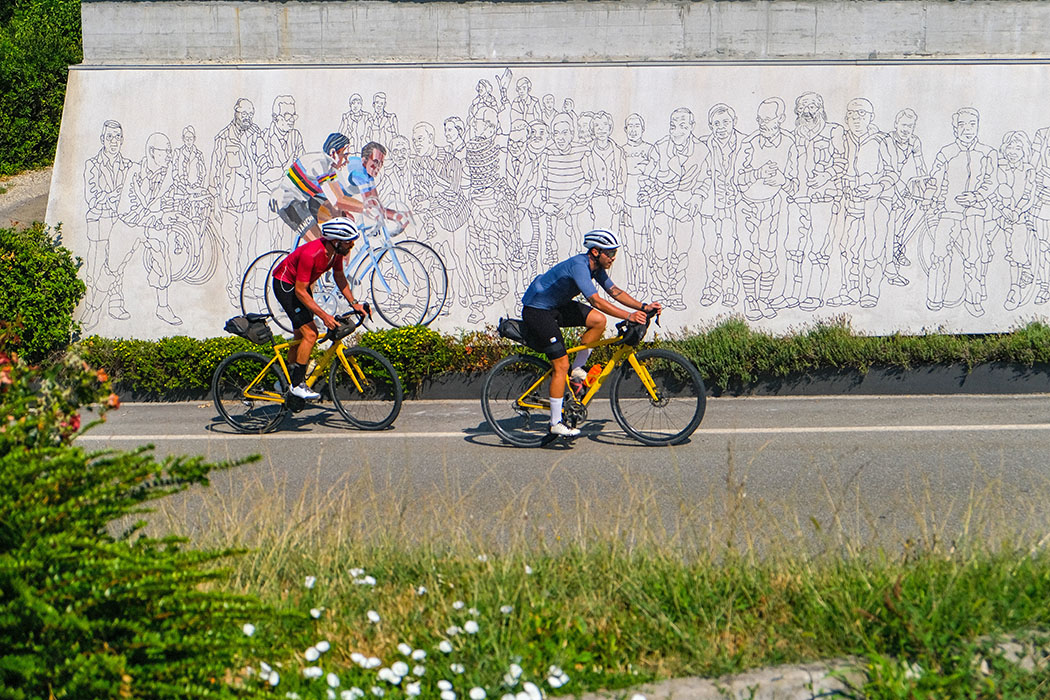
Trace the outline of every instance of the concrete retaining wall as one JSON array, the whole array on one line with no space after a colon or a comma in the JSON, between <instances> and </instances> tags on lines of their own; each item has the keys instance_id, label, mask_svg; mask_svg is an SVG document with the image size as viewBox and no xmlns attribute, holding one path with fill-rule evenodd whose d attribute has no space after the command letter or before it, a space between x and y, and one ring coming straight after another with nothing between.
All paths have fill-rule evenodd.
<instances>
[{"instance_id":1,"label":"concrete retaining wall","mask_svg":"<svg viewBox=\"0 0 1050 700\"><path fill-rule=\"evenodd\" d=\"M616 2L248 2L163 1L159 2L83 2L84 64L268 64L453 63L472 62L747 61L763 59L856 60L932 57L981 58L1036 58L1046 55L1046 31L1050 23L1050 4L1020 0L949 2L941 0L810 2L629 0Z\"/></svg>"}]
</instances>

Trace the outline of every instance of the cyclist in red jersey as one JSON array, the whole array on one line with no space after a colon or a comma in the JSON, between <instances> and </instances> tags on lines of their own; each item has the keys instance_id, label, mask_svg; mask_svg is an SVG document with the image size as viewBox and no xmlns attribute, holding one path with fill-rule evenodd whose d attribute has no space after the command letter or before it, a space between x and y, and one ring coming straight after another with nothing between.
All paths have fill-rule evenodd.
<instances>
[{"instance_id":1,"label":"cyclist in red jersey","mask_svg":"<svg viewBox=\"0 0 1050 700\"><path fill-rule=\"evenodd\" d=\"M274 269L272 286L276 298L291 320L294 329L294 339L303 341L289 350L288 366L291 383L290 393L302 399L315 400L321 396L305 384L306 372L311 352L318 339L318 331L313 318L318 316L329 330L339 326L334 317L323 310L313 298L310 287L323 274L331 268L336 286L355 310L365 314L365 307L354 299L343 270L344 258L351 250L359 234L353 222L340 216L321 224L321 237L299 246Z\"/></svg>"}]
</instances>

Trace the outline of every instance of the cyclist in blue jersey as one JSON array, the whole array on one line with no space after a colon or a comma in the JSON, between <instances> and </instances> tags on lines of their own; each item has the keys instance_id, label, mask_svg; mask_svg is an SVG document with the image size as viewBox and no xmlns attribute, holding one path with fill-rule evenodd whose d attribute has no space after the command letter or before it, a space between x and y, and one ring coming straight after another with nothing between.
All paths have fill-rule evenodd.
<instances>
[{"instance_id":1,"label":"cyclist in blue jersey","mask_svg":"<svg viewBox=\"0 0 1050 700\"><path fill-rule=\"evenodd\" d=\"M291 229L306 242L319 238L321 234L318 217L322 206L326 204L334 216L343 216L363 211L363 204L347 195L338 187L337 171L348 163L350 146L349 139L344 134L332 133L325 139L322 152L303 153L291 166L273 191L270 206Z\"/></svg>"},{"instance_id":2,"label":"cyclist in blue jersey","mask_svg":"<svg viewBox=\"0 0 1050 700\"><path fill-rule=\"evenodd\" d=\"M339 170L338 181L343 194L363 201L365 207L395 221L401 228L407 223L406 218L402 213L381 207L375 181L383 165L387 151L384 146L376 142L369 142L362 149L360 157L350 157L345 166Z\"/></svg>"},{"instance_id":3,"label":"cyclist in blue jersey","mask_svg":"<svg viewBox=\"0 0 1050 700\"><path fill-rule=\"evenodd\" d=\"M581 344L599 341L606 327L606 314L644 324L647 319L646 311L663 309L660 303L643 304L615 285L607 274L616 256L620 243L616 235L609 230L599 229L586 233L583 238L584 252L563 261L533 280L522 298L525 330L550 359L553 370L549 392L551 409L550 430L553 435L571 437L579 434L579 429L566 426L562 421L562 410L566 380L570 375L570 366L560 328L585 326ZM586 373L583 368L590 355L590 349L577 352L571 368L571 382L575 391L579 391ZM601 286L622 308L600 296L595 282ZM573 300L580 293L591 305Z\"/></svg>"}]
</instances>

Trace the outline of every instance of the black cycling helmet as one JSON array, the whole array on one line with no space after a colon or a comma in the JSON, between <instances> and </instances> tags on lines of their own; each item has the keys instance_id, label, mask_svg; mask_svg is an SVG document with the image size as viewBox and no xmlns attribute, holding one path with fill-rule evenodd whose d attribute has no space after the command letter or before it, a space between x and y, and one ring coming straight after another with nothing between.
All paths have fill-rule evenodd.
<instances>
[{"instance_id":1,"label":"black cycling helmet","mask_svg":"<svg viewBox=\"0 0 1050 700\"><path fill-rule=\"evenodd\" d=\"M347 146L350 142L348 137L341 133L331 133L325 140L323 146L324 153L331 155L330 154Z\"/></svg>"}]
</instances>

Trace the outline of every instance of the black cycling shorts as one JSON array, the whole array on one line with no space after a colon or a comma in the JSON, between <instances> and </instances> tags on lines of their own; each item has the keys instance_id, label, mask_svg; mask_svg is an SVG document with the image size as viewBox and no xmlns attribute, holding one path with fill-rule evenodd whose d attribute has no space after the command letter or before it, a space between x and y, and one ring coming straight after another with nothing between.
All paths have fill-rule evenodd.
<instances>
[{"instance_id":1,"label":"black cycling shorts","mask_svg":"<svg viewBox=\"0 0 1050 700\"><path fill-rule=\"evenodd\" d=\"M298 329L302 326L313 323L314 315L302 302L295 293L294 284L273 278L272 287L275 297L291 320L293 329Z\"/></svg>"},{"instance_id":2,"label":"black cycling shorts","mask_svg":"<svg viewBox=\"0 0 1050 700\"><path fill-rule=\"evenodd\" d=\"M571 301L555 309L550 310L527 306L523 308L522 318L526 331L535 348L545 353L551 361L567 355L560 328L569 327L581 327L586 325L586 318L592 309L589 305L576 301Z\"/></svg>"},{"instance_id":3,"label":"black cycling shorts","mask_svg":"<svg viewBox=\"0 0 1050 700\"><path fill-rule=\"evenodd\" d=\"M319 197L314 197L308 200L295 200L278 210L279 217L294 231L297 236L301 236L318 222L317 215L325 200Z\"/></svg>"}]
</instances>

